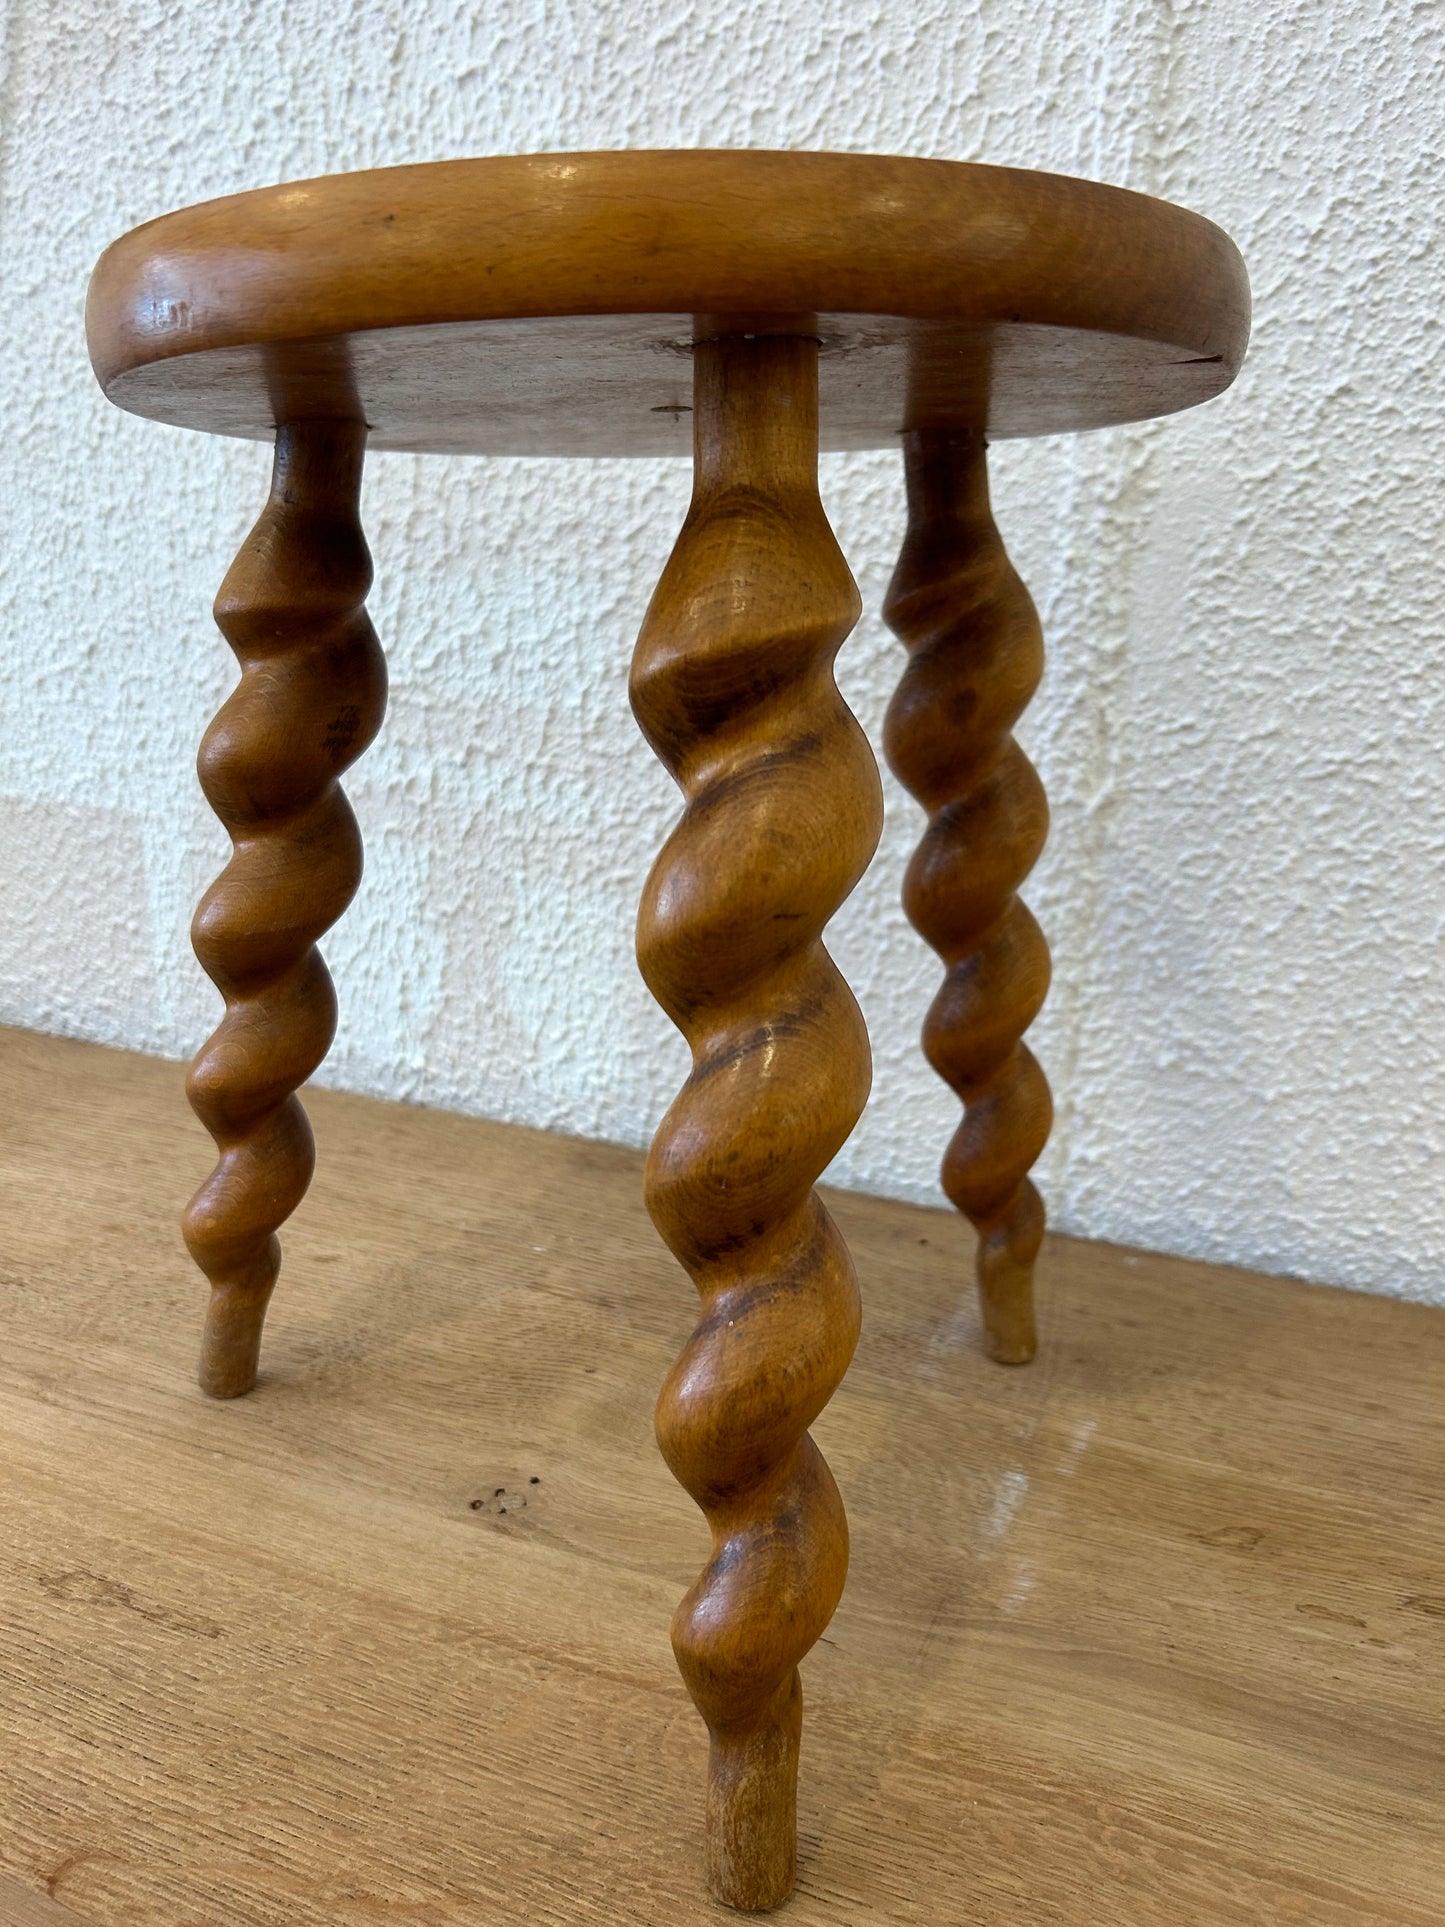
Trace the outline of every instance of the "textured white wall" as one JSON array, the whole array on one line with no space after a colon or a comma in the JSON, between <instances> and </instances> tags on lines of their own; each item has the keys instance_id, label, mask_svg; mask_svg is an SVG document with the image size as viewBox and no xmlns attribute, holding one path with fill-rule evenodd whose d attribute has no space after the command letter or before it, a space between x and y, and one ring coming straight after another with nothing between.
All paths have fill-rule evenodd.
<instances>
[{"instance_id":1,"label":"textured white wall","mask_svg":"<svg viewBox=\"0 0 1445 1927\"><path fill-rule=\"evenodd\" d=\"M329 170L472 153L638 145L809 146L978 158L1076 172L1182 200L1237 238L1254 275L1257 332L1246 372L1223 401L1167 423L997 451L996 509L1046 622L1052 664L1024 734L1054 801L1053 840L1028 893L1053 941L1056 988L1033 1037L1059 1097L1059 1122L1040 1174L1056 1224L1083 1233L1445 1301L1445 1016L1440 947L1445 851L1445 361L1441 329L1442 7L1399 0L749 0L530 0L204 4L175 0L6 0L0 165L0 1019L160 1052L188 1054L217 1014L185 939L190 908L227 848L194 783L193 750L233 671L207 610L221 574L266 491L267 453L130 420L104 405L83 356L86 274L105 242L141 219L208 195ZM684 1048L642 990L629 949L637 890L677 803L629 719L624 674L637 622L685 507L684 466L383 458L372 460L364 502L394 689L386 732L349 784L370 849L361 898L327 945L344 1013L328 1081L509 1119L641 1143L683 1074ZM834 1176L857 1187L926 1200L957 1107L920 1061L914 1037L939 973L895 904L918 813L891 782L881 855L832 937L873 1026L875 1098ZM828 457L823 492L870 611L844 653L841 680L875 741L901 654L876 616L902 522L894 459Z\"/></svg>"}]
</instances>

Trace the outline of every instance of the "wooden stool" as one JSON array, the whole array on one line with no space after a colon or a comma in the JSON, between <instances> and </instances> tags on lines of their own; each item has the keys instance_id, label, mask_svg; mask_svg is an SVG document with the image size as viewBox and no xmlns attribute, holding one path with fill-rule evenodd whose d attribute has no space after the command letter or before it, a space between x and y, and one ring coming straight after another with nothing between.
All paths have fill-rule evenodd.
<instances>
[{"instance_id":1,"label":"wooden stool","mask_svg":"<svg viewBox=\"0 0 1445 1927\"><path fill-rule=\"evenodd\" d=\"M822 945L823 928L869 864L882 820L878 771L831 667L861 603L817 497L817 450L904 445L910 525L884 611L910 654L888 721L887 753L930 819L906 885L908 913L947 966L925 1033L929 1058L966 1106L943 1169L947 1193L979 1230L978 1276L989 1348L1011 1363L1033 1355L1032 1274L1045 1214L1028 1175L1051 1126L1049 1088L1021 1039L1048 987L1046 943L1015 891L1041 850L1048 816L1040 781L1010 734L1042 671L1040 627L990 518L983 439L1098 427L1187 408L1230 384L1248 338L1248 282L1229 238L1195 214L1122 190L1031 172L929 160L758 152L642 152L485 159L355 173L238 195L163 217L114 243L95 270L87 311L92 363L109 399L141 416L276 443L272 495L222 587L215 612L242 676L202 741L200 778L236 849L197 911L193 941L227 1013L193 1065L188 1091L221 1156L184 1218L188 1247L211 1283L200 1383L218 1398L251 1388L284 1222L310 1181L313 1140L295 1093L329 1048L337 1005L315 941L346 908L361 875L360 835L336 779L377 734L386 700L383 658L362 606L371 575L357 507L364 449L595 456L670 454L694 447L693 502L644 622L630 678L634 713L686 800L643 893L637 948L645 981L692 1046L694 1069L655 1136L645 1186L656 1226L698 1286L703 1314L660 1395L661 1451L712 1525L714 1554L673 1621L678 1665L711 1733L706 1870L715 1895L742 1909L774 1907L794 1885L800 1660L829 1622L844 1586L848 1532L838 1491L807 1430L843 1376L860 1328L850 1255L811 1187L857 1123L870 1081L861 1013Z\"/></svg>"}]
</instances>

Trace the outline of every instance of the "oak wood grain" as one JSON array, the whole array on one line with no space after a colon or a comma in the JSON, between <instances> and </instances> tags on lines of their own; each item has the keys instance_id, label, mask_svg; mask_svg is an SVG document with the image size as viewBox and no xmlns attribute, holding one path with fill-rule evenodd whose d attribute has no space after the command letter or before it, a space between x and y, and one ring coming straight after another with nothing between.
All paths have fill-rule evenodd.
<instances>
[{"instance_id":1,"label":"oak wood grain","mask_svg":"<svg viewBox=\"0 0 1445 1927\"><path fill-rule=\"evenodd\" d=\"M1034 171L930 159L843 154L700 150L488 157L352 173L248 191L161 216L114 242L96 267L86 321L95 372L112 401L137 413L214 432L270 437L279 378L322 416L354 411L375 447L504 453L686 453L690 340L755 317L793 317L820 335L823 447L881 446L921 418L982 426L995 437L1095 426L1183 409L1228 387L1243 357L1249 326L1248 278L1233 242L1200 215L1128 190Z\"/></svg>"},{"instance_id":2,"label":"oak wood grain","mask_svg":"<svg viewBox=\"0 0 1445 1927\"><path fill-rule=\"evenodd\" d=\"M706 1746L667 1647L667 1614L706 1554L707 1531L649 1436L654 1392L689 1329L689 1306L640 1201L641 1154L317 1091L318 1177L288 1229L288 1289L273 1302L263 1374L251 1398L209 1406L190 1383L191 1269L174 1231L174 1197L205 1169L210 1146L179 1100L181 1067L18 1032L0 1032L0 1862L5 1879L96 1927L364 1927L388 1919L429 1927L699 1927L720 1917L697 1879L696 1817ZM1444 1773L1445 1315L1419 1307L1050 1237L1038 1282L1050 1341L1029 1373L1002 1373L979 1353L977 1311L956 1292L972 1239L958 1215L832 1193L869 1309L852 1369L814 1428L850 1507L854 1546L848 1592L811 1658L797 1893L781 1917L802 1927L1080 1927L1437 1927L1445 1908Z\"/></svg>"},{"instance_id":3,"label":"oak wood grain","mask_svg":"<svg viewBox=\"0 0 1445 1927\"><path fill-rule=\"evenodd\" d=\"M888 712L884 738L891 767L928 813L928 827L908 869L903 897L909 919L945 962L945 978L923 1026L927 1059L962 1100L965 1114L943 1158L943 1189L980 1233L975 1265L987 1344L994 1358L1013 1365L1033 1359L1037 1345L1032 1278L1046 1223L1043 1202L1028 1175L1047 1141L1053 1115L1049 1084L1021 1038L1041 1008L1051 979L1049 953L1040 928L1016 892L1043 848L1049 817L1042 782L1011 732L1036 688L1043 669L1043 640L1034 604L1007 556L989 507L986 447L979 436L921 428L904 437L909 525L884 604L885 618L909 650L909 660Z\"/></svg>"},{"instance_id":4,"label":"oak wood grain","mask_svg":"<svg viewBox=\"0 0 1445 1927\"><path fill-rule=\"evenodd\" d=\"M241 666L241 679L205 734L198 762L202 788L233 838L234 856L201 901L191 929L197 957L226 1000L226 1015L194 1061L186 1087L192 1105L215 1139L220 1159L185 1211L185 1240L212 1287L202 1341L200 1384L216 1398L245 1394L254 1382L265 1312L281 1261L277 1230L305 1193L315 1153L306 1115L294 1094L326 1055L336 1027L336 994L315 942L341 915L361 881L361 833L336 779L375 737L387 696L384 657L362 606L372 574L357 511L366 432L354 423L307 420L277 432L271 497L221 587L214 613Z\"/></svg>"},{"instance_id":5,"label":"oak wood grain","mask_svg":"<svg viewBox=\"0 0 1445 1927\"><path fill-rule=\"evenodd\" d=\"M709 1887L721 1900L750 1911L778 1906L793 1889L802 1692L797 1665L827 1627L844 1587L849 1539L838 1489L808 1430L841 1380L856 1343L861 1311L852 1260L812 1187L853 1130L867 1097L872 1065L861 1011L821 942L824 927L867 867L882 825L881 788L871 749L834 683L833 659L861 613L858 593L819 501L817 475L817 343L810 337L720 338L697 345L695 486L687 517L652 599L633 660L630 695L644 735L683 789L686 809L652 869L638 919L638 958L647 985L690 1042L693 1071L657 1130L647 1168L646 1201L661 1234L695 1282L703 1307L659 1398L656 1433L668 1464L710 1519L713 1555L674 1616L673 1650L711 1737L706 1839Z\"/></svg>"}]
</instances>

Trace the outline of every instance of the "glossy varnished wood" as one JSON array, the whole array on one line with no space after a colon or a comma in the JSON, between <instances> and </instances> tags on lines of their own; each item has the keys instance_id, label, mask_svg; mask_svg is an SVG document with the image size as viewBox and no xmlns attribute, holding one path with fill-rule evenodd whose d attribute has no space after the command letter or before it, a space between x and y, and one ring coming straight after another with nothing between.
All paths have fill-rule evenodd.
<instances>
[{"instance_id":1,"label":"glossy varnished wood","mask_svg":"<svg viewBox=\"0 0 1445 1927\"><path fill-rule=\"evenodd\" d=\"M695 492L642 628L630 678L633 707L649 742L682 787L687 804L649 879L638 920L638 957L646 982L692 1046L693 1072L658 1129L647 1168L647 1206L702 1297L702 1316L668 1377L657 1410L657 1435L668 1464L710 1519L713 1557L678 1609L672 1632L678 1663L711 1735L707 1814L707 1880L718 1898L753 1911L778 1905L793 1889L802 1697L797 1665L826 1628L844 1588L849 1540L838 1488L807 1430L840 1382L858 1338L860 1298L848 1251L812 1186L849 1136L867 1098L871 1059L861 1012L822 944L823 928L864 871L881 829L881 790L871 750L833 681L833 659L860 614L858 593L823 512L817 489L817 343L809 336L702 341L695 352Z\"/></svg>"},{"instance_id":2,"label":"glossy varnished wood","mask_svg":"<svg viewBox=\"0 0 1445 1927\"><path fill-rule=\"evenodd\" d=\"M185 1212L185 1240L212 1285L199 1366L202 1387L217 1398L243 1395L254 1382L264 1316L281 1260L277 1232L310 1182L315 1150L296 1090L325 1058L338 1012L333 985L315 943L345 910L361 878L360 831L336 778L372 741L382 721L387 681L380 647L362 607L372 572L357 513L365 433L354 423L306 421L278 432L270 499L222 585L214 613L241 666L241 679L206 733L198 760L202 789L233 838L234 855L200 904L191 930L198 958L226 1000L226 1015L191 1067L187 1095L216 1142L220 1160Z\"/></svg>"},{"instance_id":3,"label":"glossy varnished wood","mask_svg":"<svg viewBox=\"0 0 1445 1927\"><path fill-rule=\"evenodd\" d=\"M253 1397L216 1408L189 1388L194 1277L174 1230L174 1198L205 1169L210 1146L179 1098L181 1067L7 1031L0 1036L0 1919L97 1927L356 1927L385 1918L430 1927L700 1927L721 1917L697 1881L696 1802L704 1746L666 1643L668 1611L706 1553L703 1522L655 1454L649 1411L691 1313L640 1200L639 1154L319 1091L310 1100L322 1153L314 1186L288 1229L288 1287L273 1303L262 1378ZM869 1307L854 1365L817 1427L855 1526L849 1590L810 1662L798 1893L780 1918L804 1927L1285 1927L1436 1927L1445 1912L1445 1706L1444 1315L1407 1305L1051 1238L1039 1281L1049 1340L1031 1372L1001 1372L979 1353L976 1313L956 1292L972 1238L956 1214L833 1195Z\"/></svg>"},{"instance_id":4,"label":"glossy varnished wood","mask_svg":"<svg viewBox=\"0 0 1445 1927\"><path fill-rule=\"evenodd\" d=\"M995 1359L1014 1365L1032 1360L1037 1346L1031 1277L1044 1232L1044 1206L1028 1174L1047 1141L1053 1114L1047 1079L1021 1038L1043 1004L1051 975L1048 949L1038 924L1016 893L1042 849L1049 819L1041 781L1011 732L1041 678L1044 648L1037 613L1002 544L990 510L985 445L978 436L927 428L904 438L909 525L884 606L885 618L910 651L908 663L888 712L884 738L891 767L928 812L928 827L908 870L903 897L911 921L944 961L946 974L923 1029L928 1061L959 1095L966 1112L942 1163L944 1189L979 1232L976 1266L986 1340Z\"/></svg>"},{"instance_id":5,"label":"glossy varnished wood","mask_svg":"<svg viewBox=\"0 0 1445 1927\"><path fill-rule=\"evenodd\" d=\"M96 268L87 309L92 361L110 399L134 412L215 432L266 437L277 418L276 383L309 395L315 412L366 420L374 447L509 453L685 453L690 339L752 316L795 316L820 336L823 446L873 447L926 420L984 427L993 438L1103 425L1183 409L1228 387L1245 352L1250 307L1244 267L1229 237L1195 213L1122 189L1025 170L929 159L751 151L639 152L482 158L360 172L251 191L161 216L114 243Z\"/></svg>"}]
</instances>

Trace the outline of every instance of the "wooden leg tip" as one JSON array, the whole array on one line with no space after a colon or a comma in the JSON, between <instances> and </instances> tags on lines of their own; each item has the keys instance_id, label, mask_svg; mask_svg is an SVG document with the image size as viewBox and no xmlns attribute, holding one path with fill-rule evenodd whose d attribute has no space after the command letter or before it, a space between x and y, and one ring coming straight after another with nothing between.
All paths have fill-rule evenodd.
<instances>
[{"instance_id":1,"label":"wooden leg tip","mask_svg":"<svg viewBox=\"0 0 1445 1927\"><path fill-rule=\"evenodd\" d=\"M767 1912L787 1901L796 1883L796 1789L801 1720L801 1694L795 1675L779 1718L770 1719L743 1740L712 1737L707 1810L707 1882L713 1897L739 1912Z\"/></svg>"},{"instance_id":2,"label":"wooden leg tip","mask_svg":"<svg viewBox=\"0 0 1445 1927\"><path fill-rule=\"evenodd\" d=\"M1027 1364L1036 1357L1037 1339L1033 1309L1031 1281L1025 1281L1024 1291L1012 1293L1012 1302L989 1298L985 1288L982 1299L985 1350L995 1362L1012 1366Z\"/></svg>"},{"instance_id":3,"label":"wooden leg tip","mask_svg":"<svg viewBox=\"0 0 1445 1927\"><path fill-rule=\"evenodd\" d=\"M213 1293L204 1328L198 1377L200 1389L208 1397L227 1400L250 1393L256 1382L266 1303L222 1290Z\"/></svg>"},{"instance_id":4,"label":"wooden leg tip","mask_svg":"<svg viewBox=\"0 0 1445 1927\"><path fill-rule=\"evenodd\" d=\"M1034 1276L1035 1263L1043 1243L1045 1210L1033 1185L1024 1180L1002 1219L981 1230L976 1258L976 1274L986 1350L997 1363L1017 1365L1031 1363L1037 1352Z\"/></svg>"}]
</instances>

